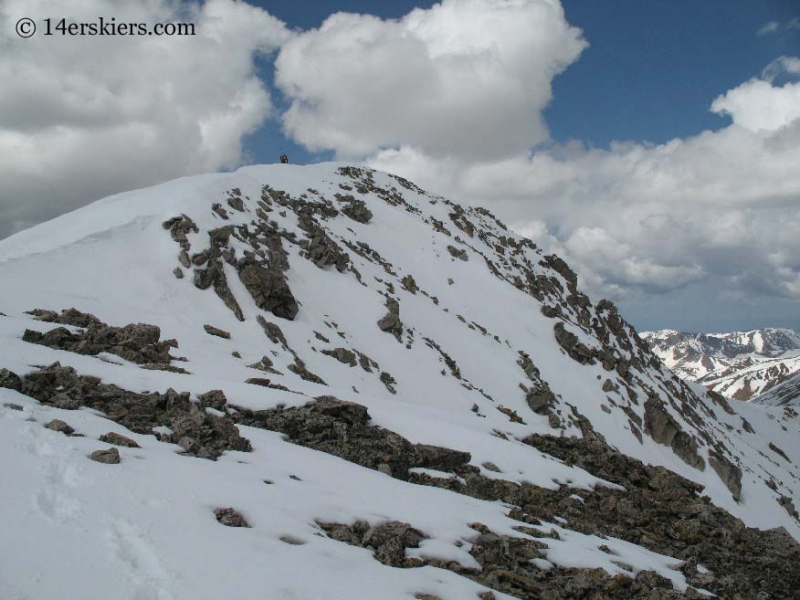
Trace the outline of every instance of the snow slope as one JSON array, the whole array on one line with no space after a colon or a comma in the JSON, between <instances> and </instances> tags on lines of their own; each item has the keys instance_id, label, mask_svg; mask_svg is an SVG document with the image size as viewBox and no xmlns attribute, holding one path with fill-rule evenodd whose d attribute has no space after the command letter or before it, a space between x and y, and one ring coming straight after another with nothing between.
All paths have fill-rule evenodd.
<instances>
[{"instance_id":1,"label":"snow slope","mask_svg":"<svg viewBox=\"0 0 800 600\"><path fill-rule=\"evenodd\" d=\"M686 380L701 383L706 387L727 397L747 401L785 381L800 370L800 332L788 329L767 328L745 332L697 334L667 330L641 333L642 337L669 368Z\"/></svg>"},{"instance_id":2,"label":"snow slope","mask_svg":"<svg viewBox=\"0 0 800 600\"><path fill-rule=\"evenodd\" d=\"M582 436L603 440L624 454L667 469L703 486L712 503L760 529L781 527L800 540L800 523L780 500L800 497L798 419L779 408L730 404L680 380L662 366L608 301L595 304L576 289L574 275L565 265L509 231L483 209L464 209L388 174L327 164L246 167L234 173L185 178L154 187L111 197L0 242L0 366L22 377L55 362L133 392L177 390L197 395L222 388L231 406L254 410L299 406L327 394L366 406L373 423L415 442L470 452L470 463L482 477L554 489L567 485L578 495L614 485L521 442L529 435ZM225 452L216 462L182 456L181 447L130 431L93 409L64 410L0 386L0 475L11 484L0 487L0 503L12 518L1 521L0 573L0 598L223 598L359 598L406 599L422 593L445 598L475 598L486 586L442 568L396 569L377 562L369 551L330 539L317 523L406 521L428 537L407 555L479 567L470 553L478 521L496 533L545 543L541 567L598 567L610 574L661 573L680 591L688 586L678 560L627 542L580 533L557 519L536 527L560 533L544 540L521 531L505 504L405 481L284 440L280 433L239 425L254 452ZM110 324L151 323L180 345L171 352L186 373L147 369L112 354L84 355L22 341L24 330L47 332L57 326L26 314L33 309L63 310L73 307ZM290 320L260 307L241 275L243 264L276 262L286 252L285 279L299 308ZM86 459L89 453L109 446L97 438L110 430L133 438L142 448L120 448L121 465L104 465ZM231 530L215 522L214 508L235 506L252 528ZM233 303L202 280L212 264L218 265ZM84 437L65 436L42 426L54 418L65 420ZM168 223L187 225L190 265L180 264L181 236ZM336 359L337 348L368 357L365 367ZM271 342L257 318L278 326L286 342ZM206 333L204 324L229 332L229 340ZM268 377L270 388L245 381ZM786 459L776 457L769 444L782 448ZM221 227L234 226L217 242Z\"/></svg>"},{"instance_id":3,"label":"snow slope","mask_svg":"<svg viewBox=\"0 0 800 600\"><path fill-rule=\"evenodd\" d=\"M753 398L751 402L755 404L770 406L789 406L795 408L800 407L800 373L797 373L772 388L768 391Z\"/></svg>"}]
</instances>

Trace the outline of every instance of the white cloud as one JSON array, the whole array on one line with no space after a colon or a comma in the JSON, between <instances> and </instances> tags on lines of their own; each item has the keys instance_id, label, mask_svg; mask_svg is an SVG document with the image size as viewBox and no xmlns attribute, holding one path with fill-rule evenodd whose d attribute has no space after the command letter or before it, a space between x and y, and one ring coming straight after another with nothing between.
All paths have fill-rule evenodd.
<instances>
[{"instance_id":1,"label":"white cloud","mask_svg":"<svg viewBox=\"0 0 800 600\"><path fill-rule=\"evenodd\" d=\"M284 46L277 60L276 82L293 103L283 118L286 132L313 150L333 149L341 156L365 156L376 149L411 144L429 156L470 158L508 156L549 138L541 113L551 99L551 79L573 62L587 45L579 30L568 25L558 0L446 0L427 10L416 9L400 20L382 20L369 15L335 14L318 29L300 34Z\"/></svg>"},{"instance_id":2,"label":"white cloud","mask_svg":"<svg viewBox=\"0 0 800 600\"><path fill-rule=\"evenodd\" d=\"M771 83L781 74L796 75L800 75L800 58L784 55L771 62L766 68L762 70L761 78Z\"/></svg>"},{"instance_id":3,"label":"white cloud","mask_svg":"<svg viewBox=\"0 0 800 600\"><path fill-rule=\"evenodd\" d=\"M779 23L775 21L771 21L762 26L757 32L757 36L769 35L767 34L775 33L780 27Z\"/></svg>"},{"instance_id":4,"label":"white cloud","mask_svg":"<svg viewBox=\"0 0 800 600\"><path fill-rule=\"evenodd\" d=\"M735 124L753 131L765 130L774 131L790 123L800 117L800 83L787 83L780 87L773 86L770 82L758 79L753 79L729 91L715 100L710 107L714 113L730 115Z\"/></svg>"},{"instance_id":5,"label":"white cloud","mask_svg":"<svg viewBox=\"0 0 800 600\"><path fill-rule=\"evenodd\" d=\"M259 127L272 110L269 92L252 70L255 53L273 51L290 36L283 24L256 7L230 0L209 0L203 3L179 3L168 0L145 0L124 3L111 0L87 0L65 4L56 0L4 0L0 5L0 100L0 177L4 190L0 204L0 238L17 229L74 208L111 193L148 185L177 176L235 166L242 161L241 137ZM43 19L49 17L56 22L63 16L78 22L97 22L99 17L141 23L191 22L196 24L196 36L84 37L45 36ZM28 40L14 35L14 25L22 16L36 20L39 32Z\"/></svg>"}]
</instances>

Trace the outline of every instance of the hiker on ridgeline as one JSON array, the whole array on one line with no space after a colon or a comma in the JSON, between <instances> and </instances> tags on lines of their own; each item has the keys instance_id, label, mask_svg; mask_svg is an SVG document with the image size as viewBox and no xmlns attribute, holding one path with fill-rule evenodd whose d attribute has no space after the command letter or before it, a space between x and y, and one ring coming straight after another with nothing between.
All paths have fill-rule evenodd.
<instances>
[{"instance_id":1,"label":"hiker on ridgeline","mask_svg":"<svg viewBox=\"0 0 800 600\"><path fill-rule=\"evenodd\" d=\"M285 153L280 156L280 160L281 164L288 164L289 162L288 156Z\"/></svg>"}]
</instances>

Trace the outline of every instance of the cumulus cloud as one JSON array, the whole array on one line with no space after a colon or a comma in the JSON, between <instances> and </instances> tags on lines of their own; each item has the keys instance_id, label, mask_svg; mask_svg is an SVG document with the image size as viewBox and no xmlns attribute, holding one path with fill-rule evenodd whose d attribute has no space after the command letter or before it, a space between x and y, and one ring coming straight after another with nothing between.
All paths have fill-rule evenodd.
<instances>
[{"instance_id":1,"label":"cumulus cloud","mask_svg":"<svg viewBox=\"0 0 800 600\"><path fill-rule=\"evenodd\" d=\"M551 99L551 79L573 62L587 45L579 30L567 24L560 3L554 0L445 0L429 9L416 9L400 20L384 20L368 15L334 14L317 29L302 33L284 45L276 63L276 82L293 103L282 119L287 133L313 150L332 149L345 158L371 154L376 148L393 148L408 143L429 156L469 158L510 156L549 138L541 113Z\"/></svg>"},{"instance_id":2,"label":"cumulus cloud","mask_svg":"<svg viewBox=\"0 0 800 600\"><path fill-rule=\"evenodd\" d=\"M140 187L178 176L233 167L242 161L241 137L259 127L273 110L268 91L253 70L254 55L275 51L290 35L285 26L262 10L234 0L208 0L203 3L180 3L169 0L142 0L122 3L111 0L87 0L67 4L53 0L4 0L0 5L0 81L0 179L5 189L0 204L0 238L26 226L119 191ZM194 22L196 36L79 37L43 36L44 18L66 18L78 22L97 22L99 17L146 24ZM22 16L36 20L40 32L28 40L14 35L14 25Z\"/></svg>"},{"instance_id":3,"label":"cumulus cloud","mask_svg":"<svg viewBox=\"0 0 800 600\"><path fill-rule=\"evenodd\" d=\"M787 83L780 87L773 86L769 81L753 79L729 91L715 100L711 106L711 110L716 113L729 115L737 125L753 131L765 130L774 131L796 120L800 115L800 83ZM787 66L791 68L798 66L790 62ZM799 63L799 59L793 59Z\"/></svg>"},{"instance_id":4,"label":"cumulus cloud","mask_svg":"<svg viewBox=\"0 0 800 600\"><path fill-rule=\"evenodd\" d=\"M372 166L397 172L439 192L490 205L517 230L570 261L591 290L618 299L669 292L712 281L717 292L729 296L736 293L800 299L800 161L800 99L796 83L777 87L767 81L751 80L719 97L711 106L714 111L731 116L733 123L726 127L658 145L630 142L613 144L607 149L588 148L578 141L496 161L439 160L410 145L376 152L369 162Z\"/></svg>"}]
</instances>

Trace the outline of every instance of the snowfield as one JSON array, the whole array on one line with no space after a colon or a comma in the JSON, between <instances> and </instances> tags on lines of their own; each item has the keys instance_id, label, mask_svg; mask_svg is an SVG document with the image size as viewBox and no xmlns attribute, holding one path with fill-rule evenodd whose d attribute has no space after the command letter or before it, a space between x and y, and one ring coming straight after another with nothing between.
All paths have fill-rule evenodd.
<instances>
[{"instance_id":1,"label":"snowfield","mask_svg":"<svg viewBox=\"0 0 800 600\"><path fill-rule=\"evenodd\" d=\"M135 432L87 404L71 411L0 382L0 505L0 598L5 599L330 599L490 598L539 597L518 582L480 577L487 563L475 546L492 542L481 530L543 546L519 567L555 574L561 569L596 569L625 579L652 570L676 592L710 593L696 582L709 575L698 567L687 581L685 560L624 539L574 529L566 512L522 523L509 502L460 492L470 479L565 492L564 505L579 507L595 493L625 495L629 489L527 443L530 435L591 439L652 467L662 467L700 486L709 503L757 529L781 528L800 540L800 521L792 511L800 496L800 419L791 409L733 402L708 395L701 385L686 385L662 365L612 307L593 302L576 290L570 271L479 209L463 209L388 174L324 164L246 167L234 173L191 177L102 200L0 242L0 367L24 379L53 362L132 392L188 392L197 413L232 420L253 451L225 451L215 461L194 457L166 424L148 433ZM419 466L400 476L394 467L371 468L290 439L291 434L243 424L241 415L272 409L298 410L322 395L366 406L373 425L417 443L469 453L468 463L450 471ZM88 328L49 322L28 313L36 308L60 312L72 307L114 327L143 323L160 327L161 339L176 339L169 370L145 367L110 350L88 354L30 341L59 327L80 338ZM414 568L397 568L376 560L372 550L335 540L323 525L363 522L374 528L394 521L408 524L425 537L417 545L399 549ZM242 274L253 264L253 271L284 278L297 307L291 319L278 316L292 301L282 296L280 308L264 309L274 288L253 296L254 282ZM101 464L88 456L111 445L98 439L111 431L132 439L139 447L119 447L120 464ZM226 506L237 510L250 527L224 527L213 512ZM222 389L227 405L202 409L198 396ZM70 436L44 427L57 418L76 431ZM216 264L221 274L203 289L203 279ZM206 324L230 336L208 334ZM288 269L276 266L282 251Z\"/></svg>"}]
</instances>

